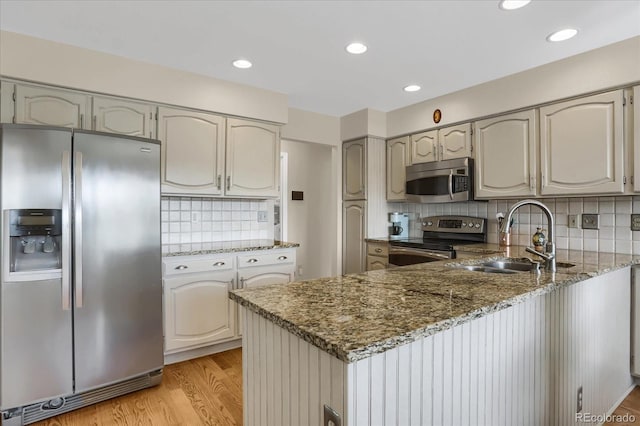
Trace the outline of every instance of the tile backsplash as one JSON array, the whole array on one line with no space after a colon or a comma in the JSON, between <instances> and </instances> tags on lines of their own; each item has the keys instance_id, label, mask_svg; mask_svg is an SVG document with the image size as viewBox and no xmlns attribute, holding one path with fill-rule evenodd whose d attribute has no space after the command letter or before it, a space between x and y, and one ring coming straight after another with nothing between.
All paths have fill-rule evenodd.
<instances>
[{"instance_id":1,"label":"tile backsplash","mask_svg":"<svg viewBox=\"0 0 640 426\"><path fill-rule=\"evenodd\" d=\"M212 243L235 240L248 240L273 239L274 234L273 211L274 200L225 199L185 197L161 197L161 225L163 253L179 251L202 250L211 249ZM258 212L266 212L266 221L258 221Z\"/></svg>"},{"instance_id":2,"label":"tile backsplash","mask_svg":"<svg viewBox=\"0 0 640 426\"><path fill-rule=\"evenodd\" d=\"M538 199L553 212L556 223L555 243L557 248L640 255L640 232L630 230L631 213L640 213L640 196L624 196L622 197L603 197ZM416 217L439 215L466 215L488 218L487 240L491 243L498 243L498 226L496 216L498 212L506 213L511 205L518 200L492 200L487 202L475 202L434 204L388 203L389 212L398 211L414 213ZM537 227L541 227L548 232L545 215L539 208L532 206L522 206L514 216L514 224L512 230L512 243L519 245L531 245L531 238ZM600 215L599 230L586 230L568 227L568 215L578 215L583 213L596 213ZM413 220L409 234L414 237L422 236L420 220Z\"/></svg>"}]
</instances>

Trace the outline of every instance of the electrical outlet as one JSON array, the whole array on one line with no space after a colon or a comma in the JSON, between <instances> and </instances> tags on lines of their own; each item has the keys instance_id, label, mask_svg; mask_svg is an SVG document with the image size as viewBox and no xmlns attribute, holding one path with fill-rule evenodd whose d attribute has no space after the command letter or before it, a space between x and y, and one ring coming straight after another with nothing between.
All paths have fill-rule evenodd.
<instances>
[{"instance_id":1,"label":"electrical outlet","mask_svg":"<svg viewBox=\"0 0 640 426\"><path fill-rule=\"evenodd\" d=\"M568 228L578 228L578 216L580 215L568 215Z\"/></svg>"},{"instance_id":2,"label":"electrical outlet","mask_svg":"<svg viewBox=\"0 0 640 426\"><path fill-rule=\"evenodd\" d=\"M201 212L199 211L192 211L191 214L191 223L194 224L200 223L201 219Z\"/></svg>"},{"instance_id":3,"label":"electrical outlet","mask_svg":"<svg viewBox=\"0 0 640 426\"><path fill-rule=\"evenodd\" d=\"M599 214L591 214L583 213L581 216L581 221L582 229L587 229L598 230L599 228Z\"/></svg>"},{"instance_id":4,"label":"electrical outlet","mask_svg":"<svg viewBox=\"0 0 640 426\"><path fill-rule=\"evenodd\" d=\"M267 222L268 220L268 212L266 211L258 211L257 217L257 221L260 222Z\"/></svg>"},{"instance_id":5,"label":"electrical outlet","mask_svg":"<svg viewBox=\"0 0 640 426\"><path fill-rule=\"evenodd\" d=\"M640 214L631 214L631 230L634 231L640 231Z\"/></svg>"},{"instance_id":6,"label":"electrical outlet","mask_svg":"<svg viewBox=\"0 0 640 426\"><path fill-rule=\"evenodd\" d=\"M583 407L583 388L581 385L578 389L577 394L577 406L576 413L580 413L582 411Z\"/></svg>"}]
</instances>

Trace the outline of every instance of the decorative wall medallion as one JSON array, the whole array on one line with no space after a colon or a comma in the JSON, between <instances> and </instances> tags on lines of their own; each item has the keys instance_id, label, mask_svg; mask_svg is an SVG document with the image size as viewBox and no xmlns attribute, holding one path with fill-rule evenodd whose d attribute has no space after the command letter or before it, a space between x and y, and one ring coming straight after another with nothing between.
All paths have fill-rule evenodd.
<instances>
[{"instance_id":1,"label":"decorative wall medallion","mask_svg":"<svg viewBox=\"0 0 640 426\"><path fill-rule=\"evenodd\" d=\"M440 122L441 120L441 114L442 116L440 109L436 109L433 113L433 120L436 124Z\"/></svg>"}]
</instances>

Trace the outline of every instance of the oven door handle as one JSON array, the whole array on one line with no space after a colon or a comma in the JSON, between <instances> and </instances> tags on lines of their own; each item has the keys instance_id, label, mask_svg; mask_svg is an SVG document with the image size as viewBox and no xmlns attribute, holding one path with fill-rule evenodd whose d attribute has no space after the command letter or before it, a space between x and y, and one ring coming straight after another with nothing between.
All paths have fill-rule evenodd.
<instances>
[{"instance_id":1,"label":"oven door handle","mask_svg":"<svg viewBox=\"0 0 640 426\"><path fill-rule=\"evenodd\" d=\"M453 170L450 170L449 176L448 179L448 188L450 199L453 200Z\"/></svg>"},{"instance_id":2,"label":"oven door handle","mask_svg":"<svg viewBox=\"0 0 640 426\"><path fill-rule=\"evenodd\" d=\"M421 249L410 249L395 247L390 247L389 251L389 255L396 254L413 254L420 255L426 257L432 257L440 259L451 259L451 256L447 253L447 254Z\"/></svg>"}]
</instances>

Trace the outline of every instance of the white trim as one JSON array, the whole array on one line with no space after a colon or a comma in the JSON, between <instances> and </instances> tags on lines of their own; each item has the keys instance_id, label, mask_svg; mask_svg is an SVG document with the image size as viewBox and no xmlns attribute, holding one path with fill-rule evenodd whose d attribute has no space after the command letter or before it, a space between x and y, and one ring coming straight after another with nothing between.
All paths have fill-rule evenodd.
<instances>
[{"instance_id":1,"label":"white trim","mask_svg":"<svg viewBox=\"0 0 640 426\"><path fill-rule=\"evenodd\" d=\"M280 179L281 190L280 199L280 225L281 233L280 235L281 241L288 241L288 166L288 152L281 152Z\"/></svg>"}]
</instances>

